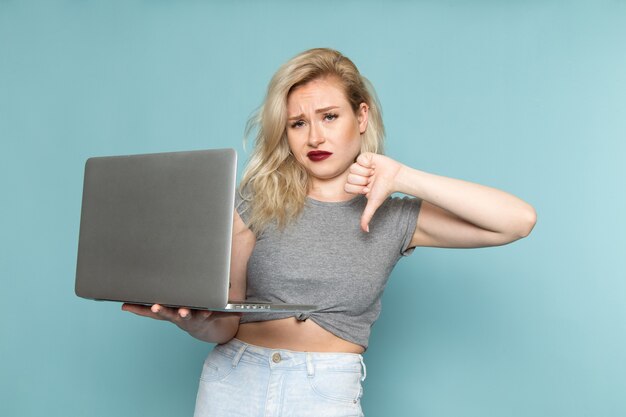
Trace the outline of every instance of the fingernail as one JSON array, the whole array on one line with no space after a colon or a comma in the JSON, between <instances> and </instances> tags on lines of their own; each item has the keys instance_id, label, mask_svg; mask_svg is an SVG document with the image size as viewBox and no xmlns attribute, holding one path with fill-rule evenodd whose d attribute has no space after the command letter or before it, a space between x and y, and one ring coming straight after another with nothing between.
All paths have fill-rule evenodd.
<instances>
[{"instance_id":1,"label":"fingernail","mask_svg":"<svg viewBox=\"0 0 626 417\"><path fill-rule=\"evenodd\" d=\"M367 225L366 228L367 233L369 233L370 232L369 225Z\"/></svg>"}]
</instances>

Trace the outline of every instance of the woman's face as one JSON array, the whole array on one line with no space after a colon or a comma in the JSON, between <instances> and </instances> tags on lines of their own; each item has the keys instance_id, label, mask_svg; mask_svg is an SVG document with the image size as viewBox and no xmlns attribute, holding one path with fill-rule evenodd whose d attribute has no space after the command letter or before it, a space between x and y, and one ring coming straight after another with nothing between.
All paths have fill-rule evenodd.
<instances>
[{"instance_id":1,"label":"woman's face","mask_svg":"<svg viewBox=\"0 0 626 417\"><path fill-rule=\"evenodd\" d=\"M367 127L367 115L368 107L365 103L361 104L356 114L350 105L338 80L331 77L327 77L314 80L298 87L290 93L287 100L288 122L286 131L290 149L295 158L308 172L312 180L318 182L336 179L345 174L360 152L361 146L361 135Z\"/></svg>"}]
</instances>

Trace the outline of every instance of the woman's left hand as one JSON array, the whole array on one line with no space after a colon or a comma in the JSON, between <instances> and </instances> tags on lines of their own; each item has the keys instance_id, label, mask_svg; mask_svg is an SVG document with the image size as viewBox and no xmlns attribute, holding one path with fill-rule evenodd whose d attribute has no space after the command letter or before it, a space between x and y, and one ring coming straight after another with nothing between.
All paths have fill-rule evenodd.
<instances>
[{"instance_id":1,"label":"woman's left hand","mask_svg":"<svg viewBox=\"0 0 626 417\"><path fill-rule=\"evenodd\" d=\"M352 194L365 194L368 200L367 204L362 215L360 224L363 231L369 232L369 223L376 211L391 194L397 191L397 181L403 165L392 159L382 155L367 152L359 155L355 163L350 166L349 173L345 187L345 191Z\"/></svg>"}]
</instances>

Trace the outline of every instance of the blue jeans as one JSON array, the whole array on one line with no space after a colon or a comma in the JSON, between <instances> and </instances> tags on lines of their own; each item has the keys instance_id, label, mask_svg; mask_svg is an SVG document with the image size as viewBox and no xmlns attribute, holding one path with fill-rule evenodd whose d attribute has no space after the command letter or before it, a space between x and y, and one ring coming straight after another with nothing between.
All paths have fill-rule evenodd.
<instances>
[{"instance_id":1,"label":"blue jeans","mask_svg":"<svg viewBox=\"0 0 626 417\"><path fill-rule=\"evenodd\" d=\"M194 417L363 417L360 402L362 391L361 383L365 378L365 366L361 355L349 353L314 353L265 348L247 344L233 338L229 343L216 346L208 356L204 364L199 386Z\"/></svg>"}]
</instances>

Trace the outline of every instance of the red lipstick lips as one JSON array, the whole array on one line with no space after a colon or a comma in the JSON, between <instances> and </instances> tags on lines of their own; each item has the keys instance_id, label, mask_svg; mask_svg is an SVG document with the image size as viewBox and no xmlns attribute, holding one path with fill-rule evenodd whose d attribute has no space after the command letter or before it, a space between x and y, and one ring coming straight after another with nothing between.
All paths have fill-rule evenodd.
<instances>
[{"instance_id":1,"label":"red lipstick lips","mask_svg":"<svg viewBox=\"0 0 626 417\"><path fill-rule=\"evenodd\" d=\"M312 161L314 162L318 162L326 159L332 155L332 152L314 150L316 151L311 151L307 153L307 157Z\"/></svg>"}]
</instances>

